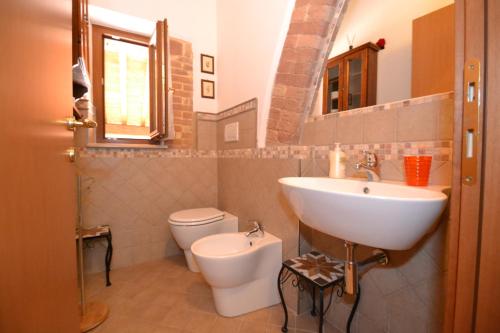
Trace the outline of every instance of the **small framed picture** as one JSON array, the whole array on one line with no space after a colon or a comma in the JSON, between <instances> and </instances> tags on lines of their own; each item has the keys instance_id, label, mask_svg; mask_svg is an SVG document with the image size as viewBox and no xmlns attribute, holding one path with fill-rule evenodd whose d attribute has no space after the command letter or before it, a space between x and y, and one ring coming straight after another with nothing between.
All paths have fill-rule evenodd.
<instances>
[{"instance_id":1,"label":"small framed picture","mask_svg":"<svg viewBox=\"0 0 500 333\"><path fill-rule=\"evenodd\" d=\"M214 57L209 55L201 54L201 72L210 74L214 74Z\"/></svg>"},{"instance_id":2,"label":"small framed picture","mask_svg":"<svg viewBox=\"0 0 500 333\"><path fill-rule=\"evenodd\" d=\"M214 99L215 97L215 85L214 81L206 80L201 79L201 97L204 98L209 98Z\"/></svg>"}]
</instances>

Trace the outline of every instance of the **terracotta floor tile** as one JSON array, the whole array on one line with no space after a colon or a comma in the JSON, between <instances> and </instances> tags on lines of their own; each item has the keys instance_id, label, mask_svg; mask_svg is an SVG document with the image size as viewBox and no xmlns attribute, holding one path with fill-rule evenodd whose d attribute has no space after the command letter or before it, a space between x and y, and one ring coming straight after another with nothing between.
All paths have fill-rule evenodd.
<instances>
[{"instance_id":1,"label":"terracotta floor tile","mask_svg":"<svg viewBox=\"0 0 500 333\"><path fill-rule=\"evenodd\" d=\"M163 326L159 326L155 328L151 333L186 333L186 331L181 329L174 328L174 327Z\"/></svg>"},{"instance_id":2,"label":"terracotta floor tile","mask_svg":"<svg viewBox=\"0 0 500 333\"><path fill-rule=\"evenodd\" d=\"M195 303L195 309L199 311L210 313L216 313L215 305L213 299L211 295L207 296L202 296L196 295L197 299Z\"/></svg>"},{"instance_id":3,"label":"terracotta floor tile","mask_svg":"<svg viewBox=\"0 0 500 333\"><path fill-rule=\"evenodd\" d=\"M105 287L102 273L86 276L86 293L88 301L102 301L110 306L110 317L100 326L91 333L176 333L180 332L203 333L268 333L280 332L283 318L282 306L277 306L252 312L238 317L230 318L219 316L216 312L210 288L200 273L193 273L187 269L183 255L163 260L115 270L111 272L112 287ZM290 314L289 332L294 333L295 317Z\"/></svg>"},{"instance_id":4,"label":"terracotta floor tile","mask_svg":"<svg viewBox=\"0 0 500 333\"><path fill-rule=\"evenodd\" d=\"M284 312L282 307L281 304L273 306L269 309L270 313L269 319L268 322L270 325L277 325L282 326L284 323ZM295 315L290 312L292 311L289 311L288 316L289 314L288 321L288 327L295 327Z\"/></svg>"},{"instance_id":5,"label":"terracotta floor tile","mask_svg":"<svg viewBox=\"0 0 500 333\"><path fill-rule=\"evenodd\" d=\"M314 332L318 330L318 325L319 321L318 316L311 316L308 312L296 317L296 327L297 331L301 330Z\"/></svg>"},{"instance_id":6,"label":"terracotta floor tile","mask_svg":"<svg viewBox=\"0 0 500 333\"><path fill-rule=\"evenodd\" d=\"M268 325L266 323L243 321L239 331L237 332L240 333L266 333L268 329Z\"/></svg>"},{"instance_id":7,"label":"terracotta floor tile","mask_svg":"<svg viewBox=\"0 0 500 333\"><path fill-rule=\"evenodd\" d=\"M247 322L260 323L267 324L269 320L271 313L271 312L270 308L267 308L255 311L240 316L243 321Z\"/></svg>"},{"instance_id":8,"label":"terracotta floor tile","mask_svg":"<svg viewBox=\"0 0 500 333\"><path fill-rule=\"evenodd\" d=\"M213 332L222 333L233 333L238 332L242 324L242 320L237 318L228 318L220 316L217 316L215 323L213 327Z\"/></svg>"},{"instance_id":9,"label":"terracotta floor tile","mask_svg":"<svg viewBox=\"0 0 500 333\"><path fill-rule=\"evenodd\" d=\"M184 330L190 320L190 317L191 311L187 310L183 308L182 309L178 309L174 307L169 311L163 319L160 324L166 326L178 329L180 329Z\"/></svg>"},{"instance_id":10,"label":"terracotta floor tile","mask_svg":"<svg viewBox=\"0 0 500 333\"><path fill-rule=\"evenodd\" d=\"M217 316L215 313L205 313L197 311L189 311L189 320L186 326L185 325L185 330L189 332L204 333L208 333L213 332L213 327L215 323Z\"/></svg>"},{"instance_id":11,"label":"terracotta floor tile","mask_svg":"<svg viewBox=\"0 0 500 333\"><path fill-rule=\"evenodd\" d=\"M279 325L268 325L267 328L266 333L282 333L281 328L283 327ZM288 328L288 329L287 333L296 333L295 329L293 328Z\"/></svg>"}]
</instances>

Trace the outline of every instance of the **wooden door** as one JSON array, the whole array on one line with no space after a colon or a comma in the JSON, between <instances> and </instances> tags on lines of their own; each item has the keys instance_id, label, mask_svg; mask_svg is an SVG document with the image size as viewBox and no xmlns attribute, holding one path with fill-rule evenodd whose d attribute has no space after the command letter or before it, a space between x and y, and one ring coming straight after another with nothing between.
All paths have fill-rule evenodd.
<instances>
[{"instance_id":1,"label":"wooden door","mask_svg":"<svg viewBox=\"0 0 500 333\"><path fill-rule=\"evenodd\" d=\"M500 289L499 285L500 279L500 147L500 57L497 56L500 52L500 1L486 1L486 28L487 32L486 37L485 117L484 136L484 182L482 193L483 198L481 220L478 285L476 305L475 332L500 332Z\"/></svg>"},{"instance_id":2,"label":"wooden door","mask_svg":"<svg viewBox=\"0 0 500 333\"><path fill-rule=\"evenodd\" d=\"M71 1L1 0L0 6L0 132L0 333L71 333L79 330L76 266L76 253L74 236L76 211L75 168L63 153L73 144L73 135L59 121L72 115L71 38Z\"/></svg>"},{"instance_id":3,"label":"wooden door","mask_svg":"<svg viewBox=\"0 0 500 333\"><path fill-rule=\"evenodd\" d=\"M500 101L498 94L500 76L498 59L500 33L498 27L499 23L500 7L496 1L478 0L458 0L455 4L456 33L455 112L454 161L449 230L447 298L446 303L445 332L500 332L500 293L497 284L500 279L499 260L499 247L500 229L498 224L500 193L499 135L500 131L499 110ZM478 125L474 142L478 142L474 150L474 164L464 159L466 132L470 130L468 124L471 119L477 120ZM478 114L471 118L464 111L470 100L478 101ZM479 80L471 86L464 75L474 68L479 69ZM475 92L477 86L480 90L473 95L481 98L468 98L470 89ZM471 166L475 166L475 176L467 180L468 176L471 172ZM470 66L472 60L477 60L481 66Z\"/></svg>"},{"instance_id":4,"label":"wooden door","mask_svg":"<svg viewBox=\"0 0 500 333\"><path fill-rule=\"evenodd\" d=\"M481 168L482 145L480 143L475 153L477 159L476 168L478 172L474 184L463 185L462 154L464 146L463 138L464 90L464 73L466 59L478 59L483 65L484 57L484 0L456 0L455 5L456 44L455 69L455 100L453 160L453 171L452 190L450 208L448 262L448 278L447 282L445 328L446 332L460 332L469 333L473 331L475 289L476 285L477 255L479 229L480 197L482 175ZM480 77L484 77L484 66L481 67ZM482 124L482 103L479 111Z\"/></svg>"}]
</instances>

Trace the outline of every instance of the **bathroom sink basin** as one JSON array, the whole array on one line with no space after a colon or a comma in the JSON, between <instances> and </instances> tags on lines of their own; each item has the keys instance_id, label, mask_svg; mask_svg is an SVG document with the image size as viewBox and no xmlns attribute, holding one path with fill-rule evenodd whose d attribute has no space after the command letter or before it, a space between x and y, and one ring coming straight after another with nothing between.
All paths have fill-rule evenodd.
<instances>
[{"instance_id":1,"label":"bathroom sink basin","mask_svg":"<svg viewBox=\"0 0 500 333\"><path fill-rule=\"evenodd\" d=\"M410 248L429 231L431 227L438 219L446 206L447 196L440 191L381 182L369 182L362 180L324 178L314 177L288 177L279 179L282 188L295 213L303 223L326 234L351 242L384 249L395 250L405 250Z\"/></svg>"}]
</instances>

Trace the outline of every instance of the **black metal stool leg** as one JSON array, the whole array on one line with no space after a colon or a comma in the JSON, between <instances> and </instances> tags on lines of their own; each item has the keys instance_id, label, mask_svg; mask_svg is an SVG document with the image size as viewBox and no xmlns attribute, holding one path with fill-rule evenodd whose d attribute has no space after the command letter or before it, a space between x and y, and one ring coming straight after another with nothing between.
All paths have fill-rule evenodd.
<instances>
[{"instance_id":1,"label":"black metal stool leg","mask_svg":"<svg viewBox=\"0 0 500 333\"><path fill-rule=\"evenodd\" d=\"M278 282L277 280L278 289L285 316L285 320L283 325L281 329L282 332L286 332L288 331L287 327L288 323L288 315L287 308L285 302L285 300L283 294L281 280L282 274L285 269L285 266L282 266L278 276Z\"/></svg>"},{"instance_id":2,"label":"black metal stool leg","mask_svg":"<svg viewBox=\"0 0 500 333\"><path fill-rule=\"evenodd\" d=\"M110 278L109 277L110 273L112 256L113 252L112 239L111 231L108 232L110 233L106 236L107 242L107 249L105 257L106 277L106 286L111 286Z\"/></svg>"},{"instance_id":3,"label":"black metal stool leg","mask_svg":"<svg viewBox=\"0 0 500 333\"><path fill-rule=\"evenodd\" d=\"M319 311L319 333L321 333L323 332L323 328L324 306L324 292L323 288L319 288L319 298L320 296L319 304L320 302Z\"/></svg>"},{"instance_id":4,"label":"black metal stool leg","mask_svg":"<svg viewBox=\"0 0 500 333\"><path fill-rule=\"evenodd\" d=\"M314 285L312 287L312 304L313 302L312 307L311 314L312 316L316 316L316 308L315 291L316 289Z\"/></svg>"}]
</instances>

